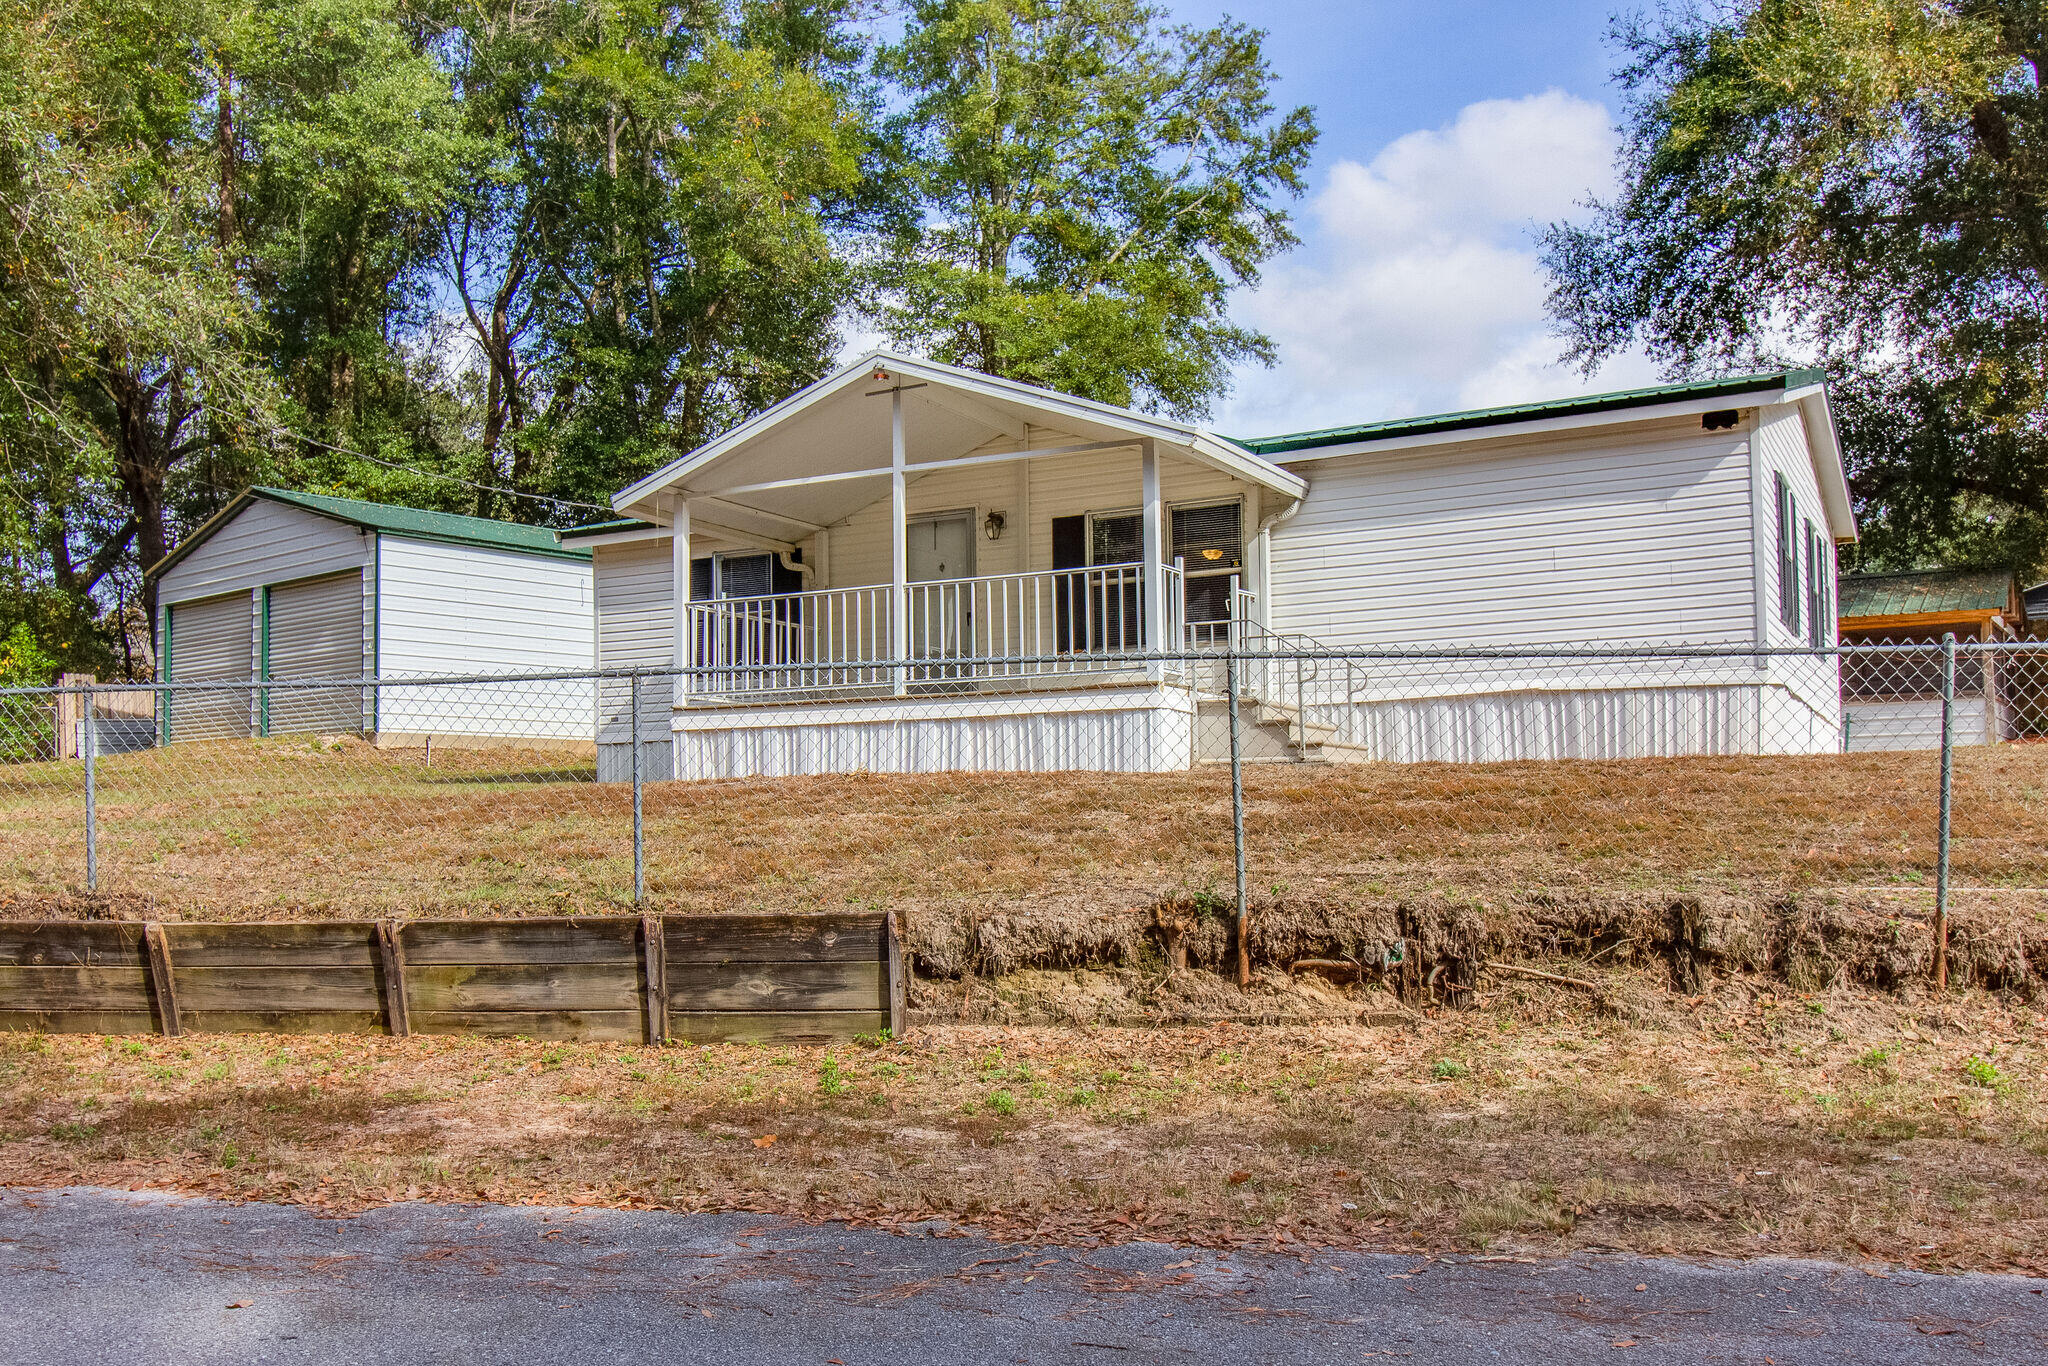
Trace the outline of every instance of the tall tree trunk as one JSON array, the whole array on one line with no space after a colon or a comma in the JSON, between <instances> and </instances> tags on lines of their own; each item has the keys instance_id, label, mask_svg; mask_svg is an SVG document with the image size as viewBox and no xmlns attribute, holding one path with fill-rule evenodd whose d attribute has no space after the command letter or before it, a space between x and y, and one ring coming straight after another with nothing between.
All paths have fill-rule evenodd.
<instances>
[{"instance_id":1,"label":"tall tree trunk","mask_svg":"<svg viewBox=\"0 0 2048 1366\"><path fill-rule=\"evenodd\" d=\"M232 101L233 79L232 70L223 54L219 60L217 120L218 191L218 238L223 254L232 258L238 233L237 204L238 182L238 153Z\"/></svg>"},{"instance_id":2,"label":"tall tree trunk","mask_svg":"<svg viewBox=\"0 0 2048 1366\"><path fill-rule=\"evenodd\" d=\"M106 387L114 403L116 436L115 471L135 526L135 548L138 565L146 571L162 559L169 550L165 511L166 457L154 425L159 390L124 370L115 370L106 377ZM147 576L142 583L142 605L148 618L153 652L162 648L157 638L158 584Z\"/></svg>"}]
</instances>

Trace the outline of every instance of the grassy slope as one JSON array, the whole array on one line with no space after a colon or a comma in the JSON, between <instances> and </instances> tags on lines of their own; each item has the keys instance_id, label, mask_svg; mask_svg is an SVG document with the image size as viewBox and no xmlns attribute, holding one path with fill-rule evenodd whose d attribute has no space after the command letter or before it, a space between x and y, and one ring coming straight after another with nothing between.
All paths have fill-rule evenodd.
<instances>
[{"instance_id":1,"label":"grassy slope","mask_svg":"<svg viewBox=\"0 0 2048 1366\"><path fill-rule=\"evenodd\" d=\"M1765 895L1811 887L1919 887L1931 882L1937 799L1932 754L1464 766L1255 767L1247 771L1251 879L1263 896L1328 885L1374 895L1485 895L1506 890L1684 890ZM99 786L101 882L118 908L214 917L617 911L631 899L630 806L622 788L596 786L558 755L440 750L426 769L419 754L281 741L190 746L105 760ZM944 775L651 785L647 794L649 887L665 909L812 908L850 903L957 904L1027 896L1126 905L1229 883L1231 848L1225 775L1207 770L1175 775ZM2048 887L2048 745L1958 754L1955 877L1963 886ZM0 892L20 915L48 909L82 882L81 804L75 765L0 768Z\"/></svg>"}]
</instances>

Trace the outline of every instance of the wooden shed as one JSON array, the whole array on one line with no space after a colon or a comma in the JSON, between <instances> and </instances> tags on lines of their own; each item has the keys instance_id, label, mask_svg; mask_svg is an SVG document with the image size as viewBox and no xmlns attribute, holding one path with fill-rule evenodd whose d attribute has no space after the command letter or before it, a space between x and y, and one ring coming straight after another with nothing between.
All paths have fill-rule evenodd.
<instances>
[{"instance_id":1,"label":"wooden shed","mask_svg":"<svg viewBox=\"0 0 2048 1366\"><path fill-rule=\"evenodd\" d=\"M2027 633L2026 605L2016 578L2009 570L1954 569L1841 576L1839 585L1840 639L1844 644L1935 645L1951 634L1959 641L1984 642L2016 639ZM1873 652L1846 659L1842 667L1845 749L1939 748L1941 736L1941 671L1933 651L1890 653ZM1959 745L1989 744L2014 737L2015 697L1996 660L1969 655L1959 661L1955 682L1954 740Z\"/></svg>"}]
</instances>

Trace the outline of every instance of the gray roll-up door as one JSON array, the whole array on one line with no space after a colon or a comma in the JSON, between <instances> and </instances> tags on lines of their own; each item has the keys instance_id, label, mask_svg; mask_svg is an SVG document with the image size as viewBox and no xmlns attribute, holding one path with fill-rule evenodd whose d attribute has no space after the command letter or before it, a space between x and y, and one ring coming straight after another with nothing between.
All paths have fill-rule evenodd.
<instances>
[{"instance_id":1,"label":"gray roll-up door","mask_svg":"<svg viewBox=\"0 0 2048 1366\"><path fill-rule=\"evenodd\" d=\"M223 682L245 682L253 677L252 602L247 592L170 605L167 681L184 686L172 690L163 703L167 742L248 736L251 732L252 699L248 688L210 690L189 685Z\"/></svg>"},{"instance_id":2,"label":"gray roll-up door","mask_svg":"<svg viewBox=\"0 0 2048 1366\"><path fill-rule=\"evenodd\" d=\"M361 678L365 672L363 588L360 570L348 573L269 589L267 673L271 680ZM359 732L364 729L364 692L363 688L271 689L268 706L268 729L271 734Z\"/></svg>"}]
</instances>

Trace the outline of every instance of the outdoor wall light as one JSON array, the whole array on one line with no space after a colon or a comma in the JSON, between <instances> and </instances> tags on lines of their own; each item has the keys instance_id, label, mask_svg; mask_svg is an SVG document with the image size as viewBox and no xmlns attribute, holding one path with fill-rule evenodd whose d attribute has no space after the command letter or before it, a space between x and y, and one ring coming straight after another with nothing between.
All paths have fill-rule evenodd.
<instances>
[{"instance_id":1,"label":"outdoor wall light","mask_svg":"<svg viewBox=\"0 0 2048 1366\"><path fill-rule=\"evenodd\" d=\"M1006 517L1002 512L990 511L984 519L983 528L986 538L991 542L999 540L1006 524Z\"/></svg>"}]
</instances>

